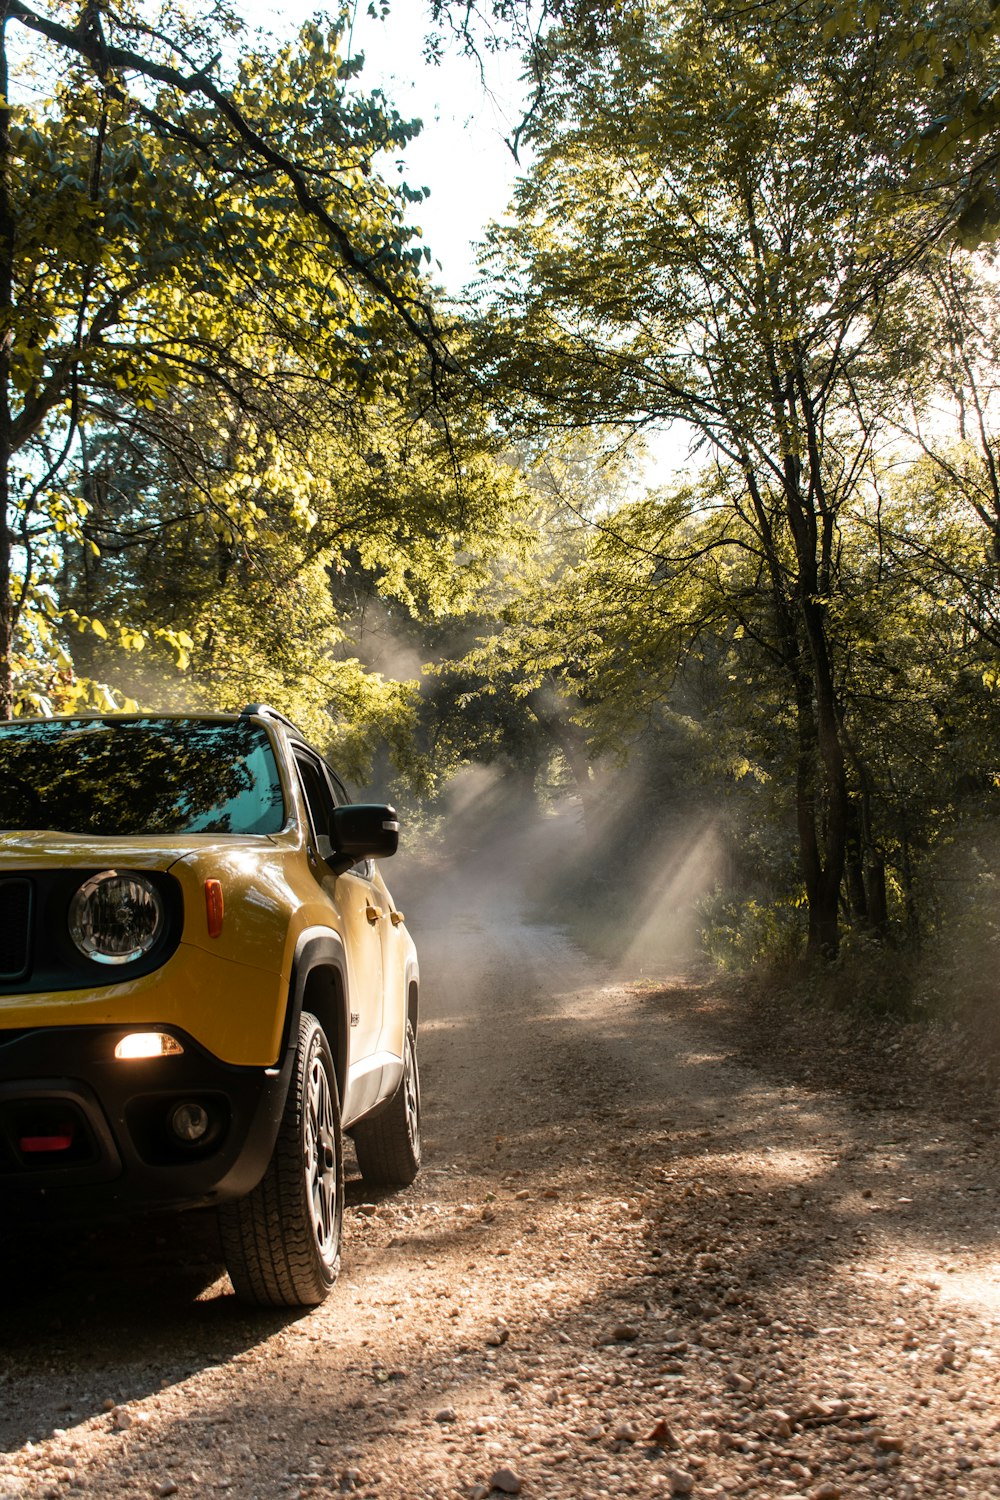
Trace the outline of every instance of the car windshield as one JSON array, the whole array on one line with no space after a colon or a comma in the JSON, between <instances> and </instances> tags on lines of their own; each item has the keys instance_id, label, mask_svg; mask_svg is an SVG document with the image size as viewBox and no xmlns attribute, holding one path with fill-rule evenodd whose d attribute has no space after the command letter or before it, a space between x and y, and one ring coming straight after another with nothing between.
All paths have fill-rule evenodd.
<instances>
[{"instance_id":1,"label":"car windshield","mask_svg":"<svg viewBox=\"0 0 1000 1500\"><path fill-rule=\"evenodd\" d=\"M0 724L0 828L11 830L55 830L97 836L196 833L267 834L277 832L284 823L283 793L271 746L262 728L247 721L228 722L145 718L115 720L97 718Z\"/></svg>"}]
</instances>

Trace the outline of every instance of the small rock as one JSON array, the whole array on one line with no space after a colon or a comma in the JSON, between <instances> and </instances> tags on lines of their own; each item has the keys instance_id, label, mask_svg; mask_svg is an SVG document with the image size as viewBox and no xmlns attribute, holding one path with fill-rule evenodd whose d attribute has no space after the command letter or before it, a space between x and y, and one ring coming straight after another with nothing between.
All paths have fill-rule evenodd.
<instances>
[{"instance_id":1,"label":"small rock","mask_svg":"<svg viewBox=\"0 0 1000 1500\"><path fill-rule=\"evenodd\" d=\"M434 1416L434 1421L442 1424L446 1424L455 1422L457 1418L457 1413L454 1407L448 1406L437 1411Z\"/></svg>"},{"instance_id":2,"label":"small rock","mask_svg":"<svg viewBox=\"0 0 1000 1500\"><path fill-rule=\"evenodd\" d=\"M339 1490L343 1493L353 1493L359 1486L361 1479L360 1471L356 1469L346 1469L341 1474L339 1478L338 1485Z\"/></svg>"},{"instance_id":3,"label":"small rock","mask_svg":"<svg viewBox=\"0 0 1000 1500\"><path fill-rule=\"evenodd\" d=\"M639 1338L639 1330L635 1326L622 1323L614 1325L611 1330L610 1337L612 1341L630 1342Z\"/></svg>"},{"instance_id":4,"label":"small rock","mask_svg":"<svg viewBox=\"0 0 1000 1500\"><path fill-rule=\"evenodd\" d=\"M695 1484L695 1479L693 1474L687 1470L678 1468L668 1468L665 1477L670 1487L670 1494L678 1496L685 1496L691 1494Z\"/></svg>"},{"instance_id":5,"label":"small rock","mask_svg":"<svg viewBox=\"0 0 1000 1500\"><path fill-rule=\"evenodd\" d=\"M469 1500L484 1500L489 1493L488 1487L484 1484L479 1483L473 1486L469 1494Z\"/></svg>"},{"instance_id":6,"label":"small rock","mask_svg":"<svg viewBox=\"0 0 1000 1500\"><path fill-rule=\"evenodd\" d=\"M132 1426L132 1416L125 1408L115 1407L112 1413L112 1430L117 1431L126 1431Z\"/></svg>"},{"instance_id":7,"label":"small rock","mask_svg":"<svg viewBox=\"0 0 1000 1500\"><path fill-rule=\"evenodd\" d=\"M156 1494L162 1500L177 1493L178 1487L176 1483L170 1479L166 1479L158 1484L156 1488Z\"/></svg>"},{"instance_id":8,"label":"small rock","mask_svg":"<svg viewBox=\"0 0 1000 1500\"><path fill-rule=\"evenodd\" d=\"M528 1201L531 1197L531 1192L527 1189L521 1189L514 1194L515 1201Z\"/></svg>"},{"instance_id":9,"label":"small rock","mask_svg":"<svg viewBox=\"0 0 1000 1500\"><path fill-rule=\"evenodd\" d=\"M645 1440L646 1442L667 1450L676 1450L681 1446L665 1419L659 1418Z\"/></svg>"},{"instance_id":10,"label":"small rock","mask_svg":"<svg viewBox=\"0 0 1000 1500\"><path fill-rule=\"evenodd\" d=\"M520 1494L522 1487L522 1479L510 1468L505 1466L496 1470L492 1476L490 1483L490 1488L495 1489L507 1494Z\"/></svg>"},{"instance_id":11,"label":"small rock","mask_svg":"<svg viewBox=\"0 0 1000 1500\"><path fill-rule=\"evenodd\" d=\"M809 1491L809 1500L841 1500L842 1490L837 1484L831 1481L825 1481Z\"/></svg>"},{"instance_id":12,"label":"small rock","mask_svg":"<svg viewBox=\"0 0 1000 1500\"><path fill-rule=\"evenodd\" d=\"M621 1424L615 1428L613 1435L613 1440L617 1442L628 1443L635 1442L639 1436L638 1430L631 1424L626 1422Z\"/></svg>"},{"instance_id":13,"label":"small rock","mask_svg":"<svg viewBox=\"0 0 1000 1500\"><path fill-rule=\"evenodd\" d=\"M496 1218L496 1213L491 1207L485 1207L481 1212L480 1217L482 1222L488 1224L494 1222Z\"/></svg>"},{"instance_id":14,"label":"small rock","mask_svg":"<svg viewBox=\"0 0 1000 1500\"><path fill-rule=\"evenodd\" d=\"M477 1418L472 1425L472 1432L477 1435L484 1435L496 1429L498 1423L496 1417L488 1415Z\"/></svg>"},{"instance_id":15,"label":"small rock","mask_svg":"<svg viewBox=\"0 0 1000 1500\"><path fill-rule=\"evenodd\" d=\"M905 1441L902 1437L891 1435L881 1435L876 1438L875 1446L881 1451L887 1453L902 1453L905 1449Z\"/></svg>"},{"instance_id":16,"label":"small rock","mask_svg":"<svg viewBox=\"0 0 1000 1500\"><path fill-rule=\"evenodd\" d=\"M551 1200L559 1199L559 1191L555 1186L550 1186L543 1189L540 1195L542 1199Z\"/></svg>"},{"instance_id":17,"label":"small rock","mask_svg":"<svg viewBox=\"0 0 1000 1500\"><path fill-rule=\"evenodd\" d=\"M377 1215L378 1211L377 1205L370 1203L366 1203L358 1206L356 1210L357 1214L364 1217L373 1217Z\"/></svg>"},{"instance_id":18,"label":"small rock","mask_svg":"<svg viewBox=\"0 0 1000 1500\"><path fill-rule=\"evenodd\" d=\"M510 1335L508 1328L502 1325L498 1325L495 1329L488 1334L486 1338L486 1344L491 1347L500 1347L508 1341Z\"/></svg>"},{"instance_id":19,"label":"small rock","mask_svg":"<svg viewBox=\"0 0 1000 1500\"><path fill-rule=\"evenodd\" d=\"M744 1394L750 1392L754 1387L754 1381L749 1377L737 1372L728 1372L725 1377L726 1384L736 1391Z\"/></svg>"},{"instance_id":20,"label":"small rock","mask_svg":"<svg viewBox=\"0 0 1000 1500\"><path fill-rule=\"evenodd\" d=\"M795 1413L795 1422L803 1422L812 1419L824 1420L834 1415L832 1406L814 1397L809 1397Z\"/></svg>"}]
</instances>

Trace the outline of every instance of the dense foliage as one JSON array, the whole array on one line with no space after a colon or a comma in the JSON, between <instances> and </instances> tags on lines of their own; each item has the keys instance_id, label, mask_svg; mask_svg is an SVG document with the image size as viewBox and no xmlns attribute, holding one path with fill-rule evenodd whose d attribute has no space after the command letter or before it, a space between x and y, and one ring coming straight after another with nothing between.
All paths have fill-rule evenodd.
<instances>
[{"instance_id":1,"label":"dense foliage","mask_svg":"<svg viewBox=\"0 0 1000 1500\"><path fill-rule=\"evenodd\" d=\"M0 626L0 708L279 704L361 776L390 756L412 791L433 798L456 766L487 761L531 788L575 797L605 853L689 839L698 845L703 922L713 950L740 963L777 950L833 959L844 935L873 949L955 922L955 883L981 884L996 813L1000 675L1000 479L996 403L1000 302L990 243L997 221L997 12L976 0L728 6L705 0L570 1L431 8L465 38L523 47L531 101L515 142L530 158L507 220L489 231L475 304L456 312L430 285L417 218L422 197L384 167L414 133L342 56L342 26L312 24L281 46L246 36L234 15L7 1L10 104L0 116ZM643 481L644 435L685 433L690 460L668 483ZM630 760L628 812L613 797Z\"/></svg>"},{"instance_id":2,"label":"dense foliage","mask_svg":"<svg viewBox=\"0 0 1000 1500\"><path fill-rule=\"evenodd\" d=\"M381 178L372 159L405 143L416 128L351 86L355 66L340 56L342 26L307 26L295 43L270 49L242 38L236 19L215 8L204 22L173 11L83 9L55 3L39 11L7 6L6 29L16 63L0 144L0 313L8 333L0 351L0 483L5 501L0 543L0 705L64 704L78 689L67 625L132 651L160 643L183 666L200 661L210 609L216 652L207 686L228 702L247 685L215 673L217 656L271 662L275 612L287 606L290 628L276 657L293 655L331 612L323 572L345 548L390 573L397 590L437 592L425 559L455 545L458 512L469 508L454 479L463 433L449 443L433 415L433 385L448 361L419 268L427 254L408 218L422 194ZM271 585L238 598L240 568Z\"/></svg>"},{"instance_id":3,"label":"dense foliage","mask_svg":"<svg viewBox=\"0 0 1000 1500\"><path fill-rule=\"evenodd\" d=\"M536 157L519 190L514 221L492 232L487 265L494 275L483 336L513 424L532 430L686 424L704 457L697 480L617 509L589 551L573 609L591 619L599 597L607 621L592 652L588 708L634 725L650 700L665 701L685 664L710 655L737 689L730 693L724 736L743 741L738 762L779 783L796 833L811 952L835 955L843 916L877 936L890 929L889 875L909 903L915 796L938 803L943 702L963 658L962 706L988 715L970 736L964 776L984 778L991 724L981 630L957 640L972 612L988 617L992 577L979 577L980 599L950 618L975 556L992 536L994 452L985 397L993 348L975 333L974 303L993 298L957 248L996 145L996 131L950 132L947 152L927 149L960 74L968 96L987 92L997 50L975 5L950 13L947 67L915 56L907 38L936 35L937 9L835 11L825 4L729 11L694 0L690 4L567 7L536 58L540 88L526 133ZM927 541L923 515L902 497L902 472L922 449L963 535L949 575L927 576L928 551L912 545L914 520ZM924 788L916 794L913 759L917 737ZM946 424L954 424L961 451L948 450Z\"/></svg>"}]
</instances>

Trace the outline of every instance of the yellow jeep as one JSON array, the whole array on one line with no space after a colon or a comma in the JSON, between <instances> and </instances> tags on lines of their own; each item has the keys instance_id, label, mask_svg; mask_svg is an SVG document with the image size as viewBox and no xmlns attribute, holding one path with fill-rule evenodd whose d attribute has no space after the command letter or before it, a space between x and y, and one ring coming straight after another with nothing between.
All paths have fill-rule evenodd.
<instances>
[{"instance_id":1,"label":"yellow jeep","mask_svg":"<svg viewBox=\"0 0 1000 1500\"><path fill-rule=\"evenodd\" d=\"M10 1212L65 1215L216 1205L228 1269L238 1296L265 1306L315 1304L325 1298L339 1270L343 1196L342 1129L352 1133L364 1178L381 1185L412 1182L420 1163L420 1097L417 1065L418 969L415 947L374 861L396 852L399 824L391 806L352 803L332 768L279 713L258 704L237 715L139 715L11 720L0 724L0 1199Z\"/></svg>"}]
</instances>

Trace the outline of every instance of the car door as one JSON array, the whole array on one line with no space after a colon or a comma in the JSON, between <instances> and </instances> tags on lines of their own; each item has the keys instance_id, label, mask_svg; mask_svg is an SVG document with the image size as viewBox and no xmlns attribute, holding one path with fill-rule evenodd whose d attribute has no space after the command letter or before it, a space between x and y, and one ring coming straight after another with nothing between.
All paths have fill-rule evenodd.
<instances>
[{"instance_id":1,"label":"car door","mask_svg":"<svg viewBox=\"0 0 1000 1500\"><path fill-rule=\"evenodd\" d=\"M376 1054L383 1021L383 978L381 925L386 918L384 901L368 879L369 862L363 862L337 877L325 862L332 850L328 834L336 795L323 761L302 745L294 746L294 757L300 784L309 812L317 859L314 868L315 877L339 915L348 966L351 1076L364 1071L364 1061Z\"/></svg>"},{"instance_id":2,"label":"car door","mask_svg":"<svg viewBox=\"0 0 1000 1500\"><path fill-rule=\"evenodd\" d=\"M380 932L382 955L382 1028L380 1050L386 1057L401 1060L404 1052L406 1021L406 964L411 945L402 928L404 916L396 907L375 860L366 859L353 866L353 873L367 880L370 904L380 913L377 923ZM348 804L351 799L335 772L326 765L338 804Z\"/></svg>"}]
</instances>

